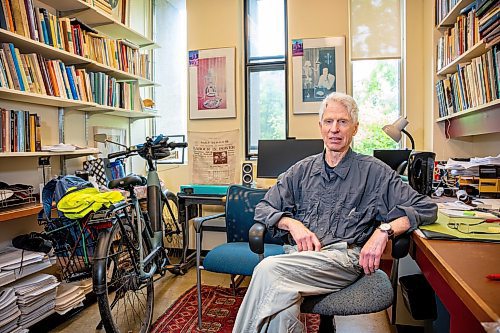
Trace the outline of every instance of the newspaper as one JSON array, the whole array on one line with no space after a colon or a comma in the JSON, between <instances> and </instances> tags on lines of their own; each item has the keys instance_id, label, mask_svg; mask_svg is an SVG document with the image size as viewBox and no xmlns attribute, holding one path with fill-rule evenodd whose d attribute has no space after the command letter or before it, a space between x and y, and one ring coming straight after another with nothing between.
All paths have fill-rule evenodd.
<instances>
[{"instance_id":1,"label":"newspaper","mask_svg":"<svg viewBox=\"0 0 500 333\"><path fill-rule=\"evenodd\" d=\"M190 150L190 157L192 168L192 184L211 184L218 185L233 184L238 182L239 158L239 130L233 130L222 132L189 132Z\"/></svg>"}]
</instances>

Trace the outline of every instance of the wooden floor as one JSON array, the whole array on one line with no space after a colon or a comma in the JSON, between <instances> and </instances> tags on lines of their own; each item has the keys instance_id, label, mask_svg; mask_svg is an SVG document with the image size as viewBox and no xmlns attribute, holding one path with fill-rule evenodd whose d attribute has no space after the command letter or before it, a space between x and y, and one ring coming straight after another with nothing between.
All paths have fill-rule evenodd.
<instances>
[{"instance_id":1,"label":"wooden floor","mask_svg":"<svg viewBox=\"0 0 500 333\"><path fill-rule=\"evenodd\" d=\"M168 274L160 280L155 283L155 305L153 317L155 321L181 294L196 284L196 273L193 267L185 276L175 276ZM391 333L395 331L389 324L386 310L378 313L367 315L340 317L336 317L337 329L337 333ZM61 323L54 328L54 323L51 328L43 327L37 327L36 330L30 330L30 333L46 332L59 333L104 332L104 330L100 331L95 328L100 319L96 303L89 305L84 309ZM229 286L229 276L221 274L207 272L203 272L202 279L204 284L213 285ZM51 323L57 322L56 318L52 318Z\"/></svg>"}]
</instances>

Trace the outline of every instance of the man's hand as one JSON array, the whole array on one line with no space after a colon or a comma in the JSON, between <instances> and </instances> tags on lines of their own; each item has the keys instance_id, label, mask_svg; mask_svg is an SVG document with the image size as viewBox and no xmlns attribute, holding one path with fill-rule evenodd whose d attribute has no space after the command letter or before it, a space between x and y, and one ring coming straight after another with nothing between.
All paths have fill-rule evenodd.
<instances>
[{"instance_id":1,"label":"man's hand","mask_svg":"<svg viewBox=\"0 0 500 333\"><path fill-rule=\"evenodd\" d=\"M383 253L388 242L388 234L384 232L377 229L375 231L365 244L360 252L359 263L364 270L365 274L369 275L375 272L375 270L379 268L380 260L382 253Z\"/></svg>"},{"instance_id":2,"label":"man's hand","mask_svg":"<svg viewBox=\"0 0 500 333\"><path fill-rule=\"evenodd\" d=\"M278 223L279 228L284 230L288 230L296 243L298 251L321 251L321 244L316 235L307 228L299 221L289 217L283 217Z\"/></svg>"}]
</instances>

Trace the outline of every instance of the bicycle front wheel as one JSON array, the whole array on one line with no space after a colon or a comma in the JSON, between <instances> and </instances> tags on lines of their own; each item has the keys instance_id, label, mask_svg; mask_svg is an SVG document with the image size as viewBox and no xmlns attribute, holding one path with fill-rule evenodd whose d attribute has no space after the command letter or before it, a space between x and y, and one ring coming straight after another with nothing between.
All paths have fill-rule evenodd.
<instances>
[{"instance_id":1,"label":"bicycle front wheel","mask_svg":"<svg viewBox=\"0 0 500 333\"><path fill-rule=\"evenodd\" d=\"M167 192L162 198L162 219L164 224L165 242L165 247L167 248L169 257L170 259L175 258L181 258L183 251L183 242L182 227L179 223L178 216L178 201L176 196L171 192Z\"/></svg>"},{"instance_id":2,"label":"bicycle front wheel","mask_svg":"<svg viewBox=\"0 0 500 333\"><path fill-rule=\"evenodd\" d=\"M137 228L133 228L128 220L121 223L115 223L111 229L101 233L99 239L98 252L94 263L93 272L94 292L96 293L101 319L107 333L120 333L137 332L144 333L148 332L152 319L154 298L153 279L141 280L139 270L139 246L137 238ZM147 248L143 241L145 253Z\"/></svg>"}]
</instances>

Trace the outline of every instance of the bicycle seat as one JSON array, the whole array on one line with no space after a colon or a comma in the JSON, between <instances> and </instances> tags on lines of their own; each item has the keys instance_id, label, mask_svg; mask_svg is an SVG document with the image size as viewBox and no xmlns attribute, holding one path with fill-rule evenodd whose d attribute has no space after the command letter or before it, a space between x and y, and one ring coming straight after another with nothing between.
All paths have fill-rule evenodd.
<instances>
[{"instance_id":1,"label":"bicycle seat","mask_svg":"<svg viewBox=\"0 0 500 333\"><path fill-rule=\"evenodd\" d=\"M110 181L108 185L108 188L112 189L117 188L128 189L133 187L136 186L146 185L147 181L145 177L134 175L130 175L128 176Z\"/></svg>"}]
</instances>

